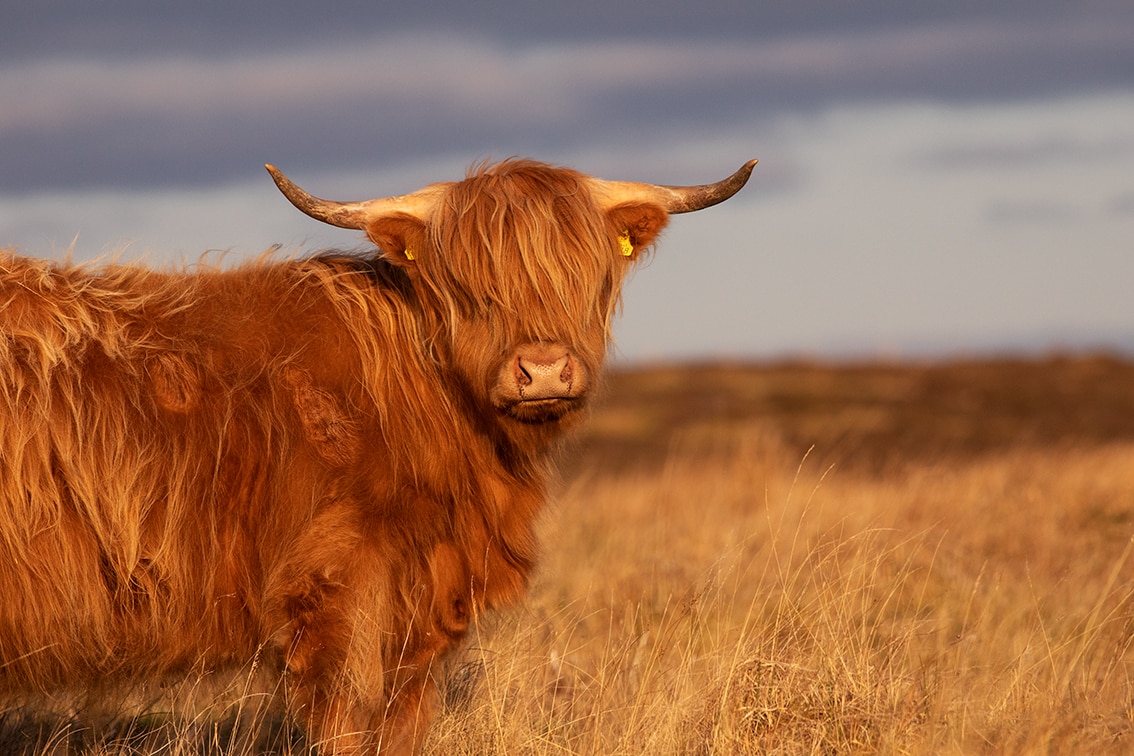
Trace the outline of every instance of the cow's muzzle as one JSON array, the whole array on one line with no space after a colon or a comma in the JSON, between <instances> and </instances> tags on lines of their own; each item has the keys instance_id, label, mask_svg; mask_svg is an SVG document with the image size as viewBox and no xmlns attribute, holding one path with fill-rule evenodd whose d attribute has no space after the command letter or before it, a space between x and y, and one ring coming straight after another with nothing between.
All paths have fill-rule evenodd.
<instances>
[{"instance_id":1,"label":"cow's muzzle","mask_svg":"<svg viewBox=\"0 0 1134 756\"><path fill-rule=\"evenodd\" d=\"M539 342L520 346L501 367L493 391L493 403L500 410L514 419L524 422L539 423L556 420L583 404L589 385L586 369L565 345L555 343Z\"/></svg>"}]
</instances>

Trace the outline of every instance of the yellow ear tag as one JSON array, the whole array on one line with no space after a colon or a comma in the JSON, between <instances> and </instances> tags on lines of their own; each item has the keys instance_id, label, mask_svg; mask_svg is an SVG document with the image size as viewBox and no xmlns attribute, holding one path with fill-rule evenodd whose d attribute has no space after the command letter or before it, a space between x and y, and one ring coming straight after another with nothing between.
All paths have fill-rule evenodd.
<instances>
[{"instance_id":1,"label":"yellow ear tag","mask_svg":"<svg viewBox=\"0 0 1134 756\"><path fill-rule=\"evenodd\" d=\"M416 259L414 254L411 249L407 248L403 251L405 256L409 261L413 261Z\"/></svg>"},{"instance_id":2,"label":"yellow ear tag","mask_svg":"<svg viewBox=\"0 0 1134 756\"><path fill-rule=\"evenodd\" d=\"M622 256L629 257L633 255L634 249L628 231L624 231L619 235L618 239Z\"/></svg>"}]
</instances>

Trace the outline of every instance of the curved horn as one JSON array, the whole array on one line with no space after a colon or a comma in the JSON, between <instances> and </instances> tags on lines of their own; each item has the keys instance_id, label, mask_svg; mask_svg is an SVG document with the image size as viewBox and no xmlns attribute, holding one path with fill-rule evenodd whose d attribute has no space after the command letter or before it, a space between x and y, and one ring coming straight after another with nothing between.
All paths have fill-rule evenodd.
<instances>
[{"instance_id":1,"label":"curved horn","mask_svg":"<svg viewBox=\"0 0 1134 756\"><path fill-rule=\"evenodd\" d=\"M437 185L410 194L357 202L342 203L314 197L296 185L273 165L266 163L265 167L284 196L300 211L317 220L342 228L365 230L368 220L376 216L394 213L403 213L422 218L426 215L430 200L435 193Z\"/></svg>"},{"instance_id":2,"label":"curved horn","mask_svg":"<svg viewBox=\"0 0 1134 756\"><path fill-rule=\"evenodd\" d=\"M637 201L655 202L671 214L691 212L703 209L727 200L739 191L745 184L758 161L754 159L747 162L730 177L715 183L691 186L672 186L633 182L611 181L597 181L607 196L608 205Z\"/></svg>"}]
</instances>

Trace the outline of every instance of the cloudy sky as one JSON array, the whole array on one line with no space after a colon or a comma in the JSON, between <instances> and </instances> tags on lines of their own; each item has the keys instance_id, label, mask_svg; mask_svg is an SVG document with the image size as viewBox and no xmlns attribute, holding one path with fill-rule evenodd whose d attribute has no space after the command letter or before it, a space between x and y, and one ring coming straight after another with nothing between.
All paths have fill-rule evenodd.
<instances>
[{"instance_id":1,"label":"cloudy sky","mask_svg":"<svg viewBox=\"0 0 1134 756\"><path fill-rule=\"evenodd\" d=\"M751 156L761 160L747 189L724 205L674 219L656 255L630 282L616 339L624 361L806 356L939 356L1003 350L1112 349L1134 353L1134 5L1127 0L913 3L897 0L780 3L766 9L754 0L502 2L246 2L199 0L189 3L0 0L0 243L37 256L86 260L109 254L165 265L218 249L239 260L280 242L286 250L359 246L358 234L322 226L295 212L279 195L261 165L273 161L309 191L339 200L396 194L460 176L473 161L523 154L604 177L670 183L700 183L725 177Z\"/></svg>"}]
</instances>

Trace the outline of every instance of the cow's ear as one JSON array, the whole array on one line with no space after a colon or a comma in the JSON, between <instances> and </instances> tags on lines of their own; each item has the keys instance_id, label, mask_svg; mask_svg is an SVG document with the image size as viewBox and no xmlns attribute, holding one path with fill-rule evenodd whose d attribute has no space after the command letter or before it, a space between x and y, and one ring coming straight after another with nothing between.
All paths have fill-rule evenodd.
<instances>
[{"instance_id":1,"label":"cow's ear","mask_svg":"<svg viewBox=\"0 0 1134 756\"><path fill-rule=\"evenodd\" d=\"M615 207L609 211L609 218L619 234L620 250L624 256L633 258L651 246L668 221L668 214L660 206L652 204L628 204Z\"/></svg>"},{"instance_id":2,"label":"cow's ear","mask_svg":"<svg viewBox=\"0 0 1134 756\"><path fill-rule=\"evenodd\" d=\"M384 258L395 264L412 267L420 250L424 248L426 241L426 225L419 219L409 214L395 214L375 218L368 220L365 227L366 234L378 247Z\"/></svg>"}]
</instances>

